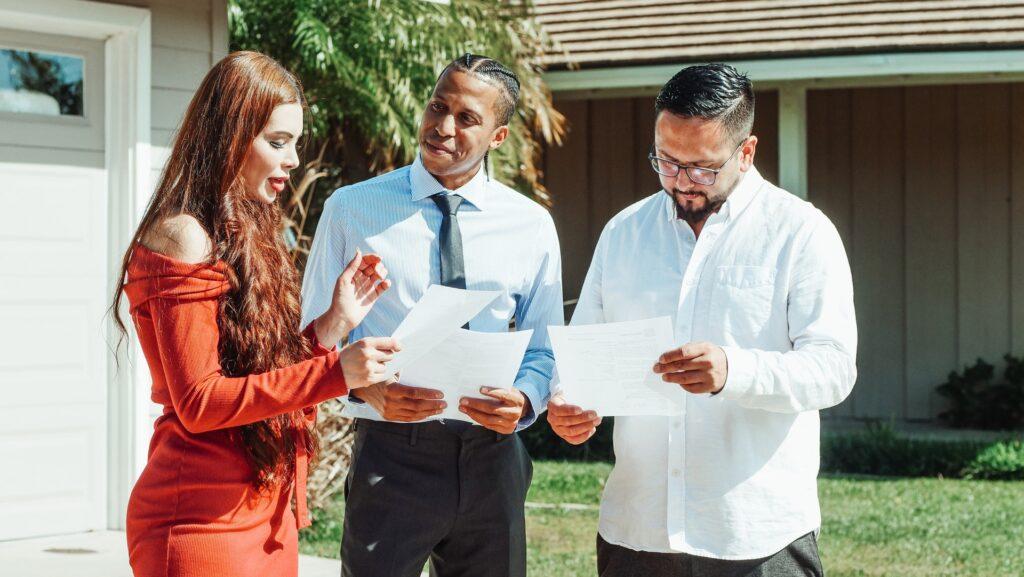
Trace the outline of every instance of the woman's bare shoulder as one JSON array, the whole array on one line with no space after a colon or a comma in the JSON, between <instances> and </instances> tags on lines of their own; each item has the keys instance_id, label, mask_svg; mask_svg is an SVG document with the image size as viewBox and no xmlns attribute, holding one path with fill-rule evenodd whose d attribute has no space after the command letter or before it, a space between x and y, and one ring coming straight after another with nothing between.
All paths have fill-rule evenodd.
<instances>
[{"instance_id":1,"label":"woman's bare shoulder","mask_svg":"<svg viewBox=\"0 0 1024 577\"><path fill-rule=\"evenodd\" d=\"M201 224L193 216L186 214L180 214L160 219L143 237L140 242L153 251L186 263L200 263L208 260L212 251L212 242L208 234Z\"/></svg>"}]
</instances>

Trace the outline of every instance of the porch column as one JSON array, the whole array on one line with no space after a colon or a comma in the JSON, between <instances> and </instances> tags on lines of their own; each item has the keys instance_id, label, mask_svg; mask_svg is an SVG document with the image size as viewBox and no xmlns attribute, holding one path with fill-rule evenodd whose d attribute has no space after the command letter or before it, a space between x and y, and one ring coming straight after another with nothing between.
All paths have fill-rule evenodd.
<instances>
[{"instance_id":1,"label":"porch column","mask_svg":"<svg viewBox=\"0 0 1024 577\"><path fill-rule=\"evenodd\" d=\"M779 158L779 186L802 198L807 199L807 130L806 87L798 84L784 84L779 89L779 140L778 144Z\"/></svg>"}]
</instances>

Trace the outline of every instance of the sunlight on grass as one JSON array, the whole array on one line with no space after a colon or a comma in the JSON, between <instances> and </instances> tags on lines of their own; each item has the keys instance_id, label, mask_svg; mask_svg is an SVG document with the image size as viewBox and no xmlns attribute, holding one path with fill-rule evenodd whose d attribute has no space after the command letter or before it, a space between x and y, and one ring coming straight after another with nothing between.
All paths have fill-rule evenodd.
<instances>
[{"instance_id":1,"label":"sunlight on grass","mask_svg":"<svg viewBox=\"0 0 1024 577\"><path fill-rule=\"evenodd\" d=\"M825 570L832 577L1024 577L1024 482L973 481L919 478L888 478L843 476L821 478L819 488L824 524L819 542ZM527 509L529 574L541 577L573 577L596 574L594 549L598 517L597 510ZM574 503L597 506L611 465L603 463L537 462L528 501L539 503ZM326 510L319 511L313 528L302 532L302 553L337 558L344 506L340 498Z\"/></svg>"}]
</instances>

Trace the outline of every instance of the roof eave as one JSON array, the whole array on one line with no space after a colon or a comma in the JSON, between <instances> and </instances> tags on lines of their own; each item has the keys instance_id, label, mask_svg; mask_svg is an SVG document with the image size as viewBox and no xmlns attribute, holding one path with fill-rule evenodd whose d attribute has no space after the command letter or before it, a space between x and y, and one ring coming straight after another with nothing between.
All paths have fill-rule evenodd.
<instances>
[{"instance_id":1,"label":"roof eave","mask_svg":"<svg viewBox=\"0 0 1024 577\"><path fill-rule=\"evenodd\" d=\"M901 77L948 75L1002 75L1015 76L1024 74L1024 48L972 50L959 48L956 50L775 57L716 60L728 63L749 75L752 81L763 86L783 83L856 78ZM574 70L550 70L543 75L552 92L600 91L607 90L642 90L660 87L683 66L707 61L682 61L645 64L632 64Z\"/></svg>"}]
</instances>

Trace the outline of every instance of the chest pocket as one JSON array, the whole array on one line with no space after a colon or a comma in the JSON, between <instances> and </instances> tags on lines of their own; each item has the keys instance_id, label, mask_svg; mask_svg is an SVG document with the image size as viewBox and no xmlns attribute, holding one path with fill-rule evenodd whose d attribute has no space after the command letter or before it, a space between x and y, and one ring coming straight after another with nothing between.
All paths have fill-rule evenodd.
<instances>
[{"instance_id":1,"label":"chest pocket","mask_svg":"<svg viewBox=\"0 0 1024 577\"><path fill-rule=\"evenodd\" d=\"M716 269L709 314L710 325L726 334L756 337L763 331L771 315L775 284L775 269L763 266L723 266Z\"/></svg>"}]
</instances>

